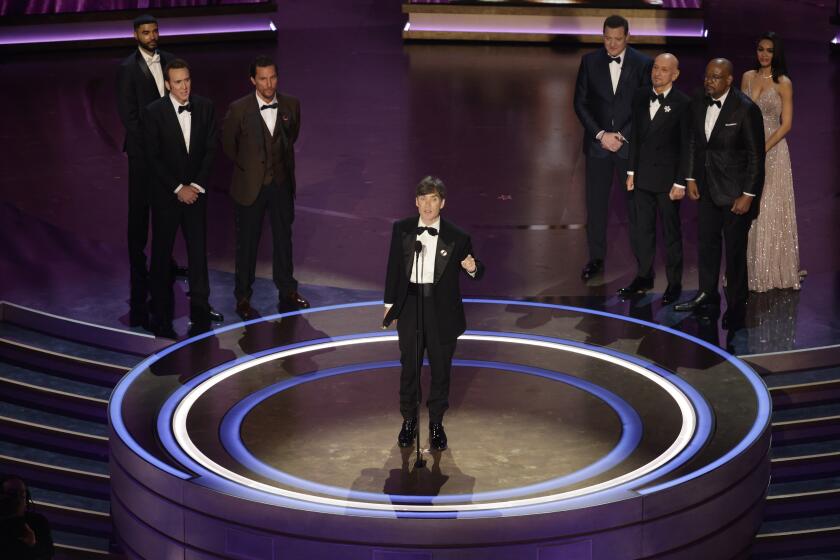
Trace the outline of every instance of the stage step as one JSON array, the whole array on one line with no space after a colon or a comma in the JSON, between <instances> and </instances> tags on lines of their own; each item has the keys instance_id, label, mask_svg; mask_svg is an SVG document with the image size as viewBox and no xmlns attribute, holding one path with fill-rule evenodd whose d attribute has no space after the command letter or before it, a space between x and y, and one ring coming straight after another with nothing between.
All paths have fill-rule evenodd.
<instances>
[{"instance_id":1,"label":"stage step","mask_svg":"<svg viewBox=\"0 0 840 560\"><path fill-rule=\"evenodd\" d=\"M840 515L827 515L823 516L774 521L767 521L762 524L753 546L751 559L759 560L777 558L793 554L828 552L833 553L840 549Z\"/></svg>"},{"instance_id":2,"label":"stage step","mask_svg":"<svg viewBox=\"0 0 840 560\"><path fill-rule=\"evenodd\" d=\"M74 455L106 460L108 455L107 424L100 422L94 422L72 418L4 402L0 402L0 437L19 444Z\"/></svg>"},{"instance_id":3,"label":"stage step","mask_svg":"<svg viewBox=\"0 0 840 560\"><path fill-rule=\"evenodd\" d=\"M35 448L0 440L0 472L19 476L33 486L102 499L108 499L110 492L110 480L107 462L94 460L62 453Z\"/></svg>"},{"instance_id":4,"label":"stage step","mask_svg":"<svg viewBox=\"0 0 840 560\"><path fill-rule=\"evenodd\" d=\"M771 472L772 480L780 482L810 478L821 478L836 475L840 470L840 440L835 440L828 441L775 446L771 447Z\"/></svg>"},{"instance_id":5,"label":"stage step","mask_svg":"<svg viewBox=\"0 0 840 560\"><path fill-rule=\"evenodd\" d=\"M14 339L0 337L0 360L7 363L80 381L108 387L112 387L129 371L130 367L117 364L99 361L46 349Z\"/></svg>"},{"instance_id":6,"label":"stage step","mask_svg":"<svg viewBox=\"0 0 840 560\"><path fill-rule=\"evenodd\" d=\"M53 537L55 548L55 560L80 560L85 559L108 560L116 560L123 557L111 554L109 550L110 543L108 538L98 537L77 533L61 531L53 531Z\"/></svg>"},{"instance_id":7,"label":"stage step","mask_svg":"<svg viewBox=\"0 0 840 560\"><path fill-rule=\"evenodd\" d=\"M840 438L840 404L833 403L820 405L806 405L774 411L772 424L773 440L775 446L812 441Z\"/></svg>"},{"instance_id":8,"label":"stage step","mask_svg":"<svg viewBox=\"0 0 840 560\"><path fill-rule=\"evenodd\" d=\"M840 476L783 483L771 483L767 500L765 514L766 521L788 518L832 514L840 514Z\"/></svg>"},{"instance_id":9,"label":"stage step","mask_svg":"<svg viewBox=\"0 0 840 560\"><path fill-rule=\"evenodd\" d=\"M107 537L111 534L112 528L110 513L110 503L106 500L97 499L79 495L30 486L29 489L33 499L33 510L43 514L47 517L52 528L64 531L103 536Z\"/></svg>"},{"instance_id":10,"label":"stage step","mask_svg":"<svg viewBox=\"0 0 840 560\"><path fill-rule=\"evenodd\" d=\"M46 411L50 411L70 417L107 423L107 406L111 388L76 381L4 362L0 362L0 400Z\"/></svg>"},{"instance_id":11,"label":"stage step","mask_svg":"<svg viewBox=\"0 0 840 560\"><path fill-rule=\"evenodd\" d=\"M767 384L773 399L774 410L781 410L786 408L812 404L840 403L840 368L823 368L801 372L766 375L764 379Z\"/></svg>"},{"instance_id":12,"label":"stage step","mask_svg":"<svg viewBox=\"0 0 840 560\"><path fill-rule=\"evenodd\" d=\"M111 349L97 347L74 339L72 330L62 336L58 336L46 333L13 323L2 321L0 325L0 338L41 349L48 352L70 356L81 359L104 363L129 368L140 362L142 358L129 352L122 352Z\"/></svg>"}]
</instances>

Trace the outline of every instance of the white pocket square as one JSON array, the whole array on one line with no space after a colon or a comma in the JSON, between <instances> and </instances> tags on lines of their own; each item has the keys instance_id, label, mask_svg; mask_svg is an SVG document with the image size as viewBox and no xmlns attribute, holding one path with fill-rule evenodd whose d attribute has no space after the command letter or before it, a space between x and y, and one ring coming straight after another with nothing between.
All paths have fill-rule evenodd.
<instances>
[{"instance_id":1,"label":"white pocket square","mask_svg":"<svg viewBox=\"0 0 840 560\"><path fill-rule=\"evenodd\" d=\"M727 127L731 126L735 126L738 124L736 123L725 123L726 128Z\"/></svg>"}]
</instances>

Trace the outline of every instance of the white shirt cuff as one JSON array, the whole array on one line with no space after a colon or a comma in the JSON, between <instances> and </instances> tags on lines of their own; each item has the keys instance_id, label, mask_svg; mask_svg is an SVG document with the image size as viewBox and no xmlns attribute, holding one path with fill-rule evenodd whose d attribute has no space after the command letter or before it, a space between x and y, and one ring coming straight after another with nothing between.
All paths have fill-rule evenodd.
<instances>
[{"instance_id":1,"label":"white shirt cuff","mask_svg":"<svg viewBox=\"0 0 840 560\"><path fill-rule=\"evenodd\" d=\"M692 181L696 182L697 181L693 178L686 178L687 183L688 181Z\"/></svg>"},{"instance_id":2,"label":"white shirt cuff","mask_svg":"<svg viewBox=\"0 0 840 560\"><path fill-rule=\"evenodd\" d=\"M742 194L751 197L755 197L756 195L752 193L743 192Z\"/></svg>"},{"instance_id":3,"label":"white shirt cuff","mask_svg":"<svg viewBox=\"0 0 840 560\"><path fill-rule=\"evenodd\" d=\"M391 303L386 303L384 304L386 309L389 309L395 304Z\"/></svg>"},{"instance_id":4,"label":"white shirt cuff","mask_svg":"<svg viewBox=\"0 0 840 560\"><path fill-rule=\"evenodd\" d=\"M686 187L683 185L676 183L675 184L674 182L673 187L681 189L685 189Z\"/></svg>"},{"instance_id":5,"label":"white shirt cuff","mask_svg":"<svg viewBox=\"0 0 840 560\"><path fill-rule=\"evenodd\" d=\"M205 194L206 194L206 192L204 188L199 185L195 183L190 183L190 185L196 188L200 193Z\"/></svg>"},{"instance_id":6,"label":"white shirt cuff","mask_svg":"<svg viewBox=\"0 0 840 560\"><path fill-rule=\"evenodd\" d=\"M629 171L628 169L627 174L627 176L634 176L634 171Z\"/></svg>"},{"instance_id":7,"label":"white shirt cuff","mask_svg":"<svg viewBox=\"0 0 840 560\"><path fill-rule=\"evenodd\" d=\"M600 141L604 134L605 134L605 130L602 130L596 134L595 139Z\"/></svg>"}]
</instances>

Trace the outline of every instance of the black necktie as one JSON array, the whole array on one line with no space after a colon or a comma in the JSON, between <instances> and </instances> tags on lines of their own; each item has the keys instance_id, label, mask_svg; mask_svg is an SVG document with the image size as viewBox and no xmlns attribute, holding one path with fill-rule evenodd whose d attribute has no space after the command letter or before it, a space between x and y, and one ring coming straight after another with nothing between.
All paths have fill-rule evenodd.
<instances>
[{"instance_id":1,"label":"black necktie","mask_svg":"<svg viewBox=\"0 0 840 560\"><path fill-rule=\"evenodd\" d=\"M263 104L260 108L261 112L262 110L271 109L277 109L278 107L278 102L273 102L275 103L264 105Z\"/></svg>"},{"instance_id":2,"label":"black necktie","mask_svg":"<svg viewBox=\"0 0 840 560\"><path fill-rule=\"evenodd\" d=\"M723 107L720 101L721 100L715 100L710 96L706 96L706 102L709 107L713 106L711 105L715 105L719 108Z\"/></svg>"},{"instance_id":3,"label":"black necktie","mask_svg":"<svg viewBox=\"0 0 840 560\"><path fill-rule=\"evenodd\" d=\"M432 227L419 227L415 230L416 235L421 235L425 230L429 235L434 236L438 235L438 231L436 228Z\"/></svg>"},{"instance_id":4,"label":"black necktie","mask_svg":"<svg viewBox=\"0 0 840 560\"><path fill-rule=\"evenodd\" d=\"M664 104L664 100L665 98L664 94L660 94L652 93L650 96L650 102L652 103L658 100L659 104Z\"/></svg>"},{"instance_id":5,"label":"black necktie","mask_svg":"<svg viewBox=\"0 0 840 560\"><path fill-rule=\"evenodd\" d=\"M191 104L187 103L189 104L179 106L178 109L178 114L180 114L185 111L190 112L191 112Z\"/></svg>"},{"instance_id":6,"label":"black necktie","mask_svg":"<svg viewBox=\"0 0 840 560\"><path fill-rule=\"evenodd\" d=\"M612 64L612 62L616 63L620 65L621 63L621 58L620 56L618 57L610 57L610 61Z\"/></svg>"}]
</instances>

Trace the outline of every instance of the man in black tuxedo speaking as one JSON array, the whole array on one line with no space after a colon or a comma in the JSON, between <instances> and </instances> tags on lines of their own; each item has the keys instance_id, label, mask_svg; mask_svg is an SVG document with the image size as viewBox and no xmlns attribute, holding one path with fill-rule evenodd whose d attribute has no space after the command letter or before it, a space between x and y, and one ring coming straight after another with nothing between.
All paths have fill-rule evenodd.
<instances>
[{"instance_id":1,"label":"man in black tuxedo speaking","mask_svg":"<svg viewBox=\"0 0 840 560\"><path fill-rule=\"evenodd\" d=\"M398 438L399 447L408 447L416 436L418 428L418 385L416 333L418 309L418 291L422 302L423 328L420 353L427 353L431 371L431 387L427 402L430 419L430 444L433 449L446 450L447 441L442 422L448 403L451 364L458 337L467 329L459 283L462 270L470 278L477 280L484 275L484 265L472 255L471 239L467 234L439 215L446 201L446 187L439 178L428 176L417 185L415 202L420 214L394 223L388 260L384 295L385 311L383 325L387 326L396 319L401 357L400 406L403 422ZM415 252L419 248L419 260L415 263Z\"/></svg>"},{"instance_id":2,"label":"man in black tuxedo speaking","mask_svg":"<svg viewBox=\"0 0 840 560\"><path fill-rule=\"evenodd\" d=\"M191 78L189 65L179 58L168 63L164 70L165 85L170 94L146 106L143 120L144 135L153 177L151 190L152 212L152 254L151 265L152 329L156 336L177 338L172 326L174 306L172 286L174 278L170 264L177 228L182 228L188 253L191 335L209 329L212 321L221 322L224 318L210 307L206 241L206 201L208 181L216 148L217 138L214 107L211 100L191 94Z\"/></svg>"},{"instance_id":3,"label":"man in black tuxedo speaking","mask_svg":"<svg viewBox=\"0 0 840 560\"><path fill-rule=\"evenodd\" d=\"M617 291L620 297L628 298L652 289L654 279L653 266L656 250L656 230L657 212L661 218L666 249L666 271L668 284L662 299L666 305L674 302L680 295L683 266L682 236L679 212L679 201L684 198L688 164L688 110L690 98L672 86L679 75L678 59L670 53L663 53L655 58L652 70L652 88L639 88L634 97L626 185L627 191L633 191L636 211L636 229L635 234L638 251L638 267L636 277L629 285Z\"/></svg>"},{"instance_id":4,"label":"man in black tuxedo speaking","mask_svg":"<svg viewBox=\"0 0 840 560\"><path fill-rule=\"evenodd\" d=\"M587 54L582 58L577 78L574 99L574 109L584 129L583 149L586 161L586 181L587 237L589 259L581 274L583 280L588 280L603 270L606 247L606 233L610 190L616 172L623 183L626 175L628 151L627 142L631 134L631 105L634 92L641 87L650 87L651 59L627 45L629 25L626 19L617 15L611 15L603 22L604 48ZM627 192L627 211L631 234L630 243L635 256L637 251L632 234L635 220L635 210L632 193Z\"/></svg>"},{"instance_id":5,"label":"man in black tuxedo speaking","mask_svg":"<svg viewBox=\"0 0 840 560\"><path fill-rule=\"evenodd\" d=\"M121 62L118 70L117 97L118 112L125 130L124 150L128 157L128 175L129 179L127 236L129 253L130 279L130 307L129 326L148 326L148 310L149 282L145 251L148 240L150 205L149 193L150 169L144 144L142 129L143 110L150 103L164 96L166 92L164 84L163 69L175 56L158 48L159 32L157 20L151 15L142 15L133 21L137 48Z\"/></svg>"},{"instance_id":6,"label":"man in black tuxedo speaking","mask_svg":"<svg viewBox=\"0 0 840 560\"><path fill-rule=\"evenodd\" d=\"M674 310L716 314L719 310L718 285L723 237L725 245L727 310L724 316L724 328L737 328L743 320L748 296L748 286L746 252L749 228L758 211L758 201L764 182L765 157L763 121L761 111L745 94L731 87L733 68L730 61L720 58L707 63L704 82L705 95L692 100L690 110L689 166L687 184L689 198L700 200L698 213L699 291L694 298L676 305Z\"/></svg>"}]
</instances>

